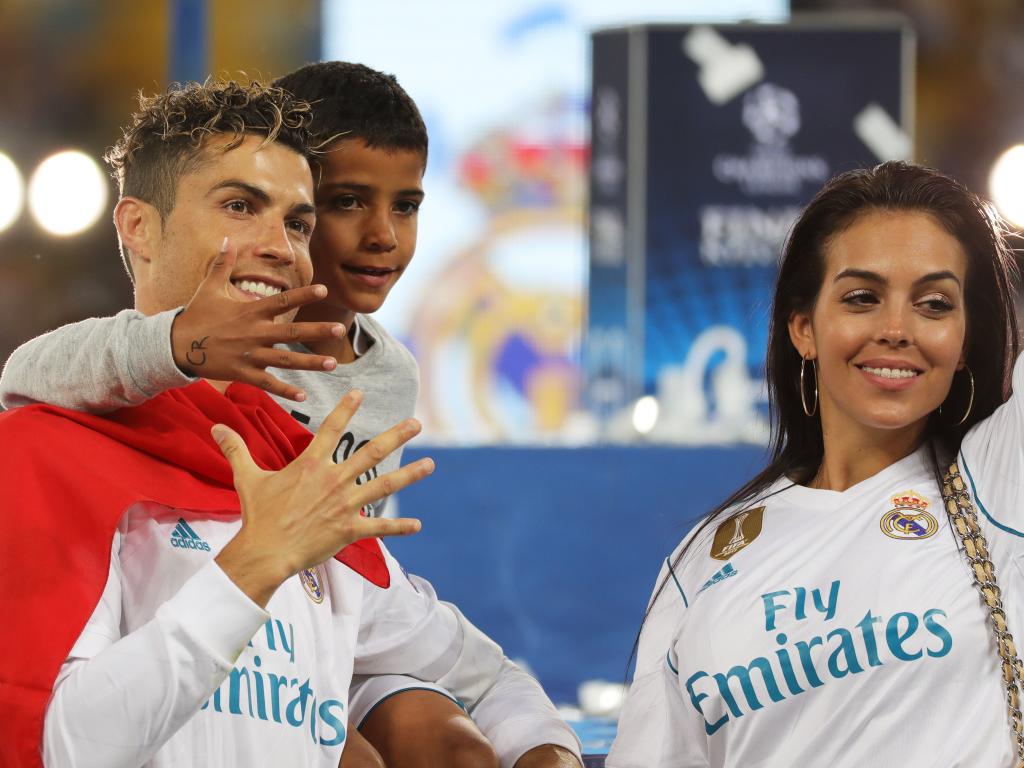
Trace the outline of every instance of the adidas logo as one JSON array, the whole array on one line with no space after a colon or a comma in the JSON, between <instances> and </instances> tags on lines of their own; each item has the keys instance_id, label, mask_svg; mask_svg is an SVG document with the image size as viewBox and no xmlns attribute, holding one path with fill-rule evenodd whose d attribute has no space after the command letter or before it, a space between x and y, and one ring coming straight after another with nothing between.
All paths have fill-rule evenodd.
<instances>
[{"instance_id":1,"label":"adidas logo","mask_svg":"<svg viewBox=\"0 0 1024 768\"><path fill-rule=\"evenodd\" d=\"M728 578L733 576L738 573L730 563L728 563L718 571L698 590L698 594L712 586L723 581Z\"/></svg>"},{"instance_id":2,"label":"adidas logo","mask_svg":"<svg viewBox=\"0 0 1024 768\"><path fill-rule=\"evenodd\" d=\"M211 551L210 545L206 542L185 522L183 518L179 518L178 522L174 529L170 535L170 539L172 546L180 548L207 551Z\"/></svg>"}]
</instances>

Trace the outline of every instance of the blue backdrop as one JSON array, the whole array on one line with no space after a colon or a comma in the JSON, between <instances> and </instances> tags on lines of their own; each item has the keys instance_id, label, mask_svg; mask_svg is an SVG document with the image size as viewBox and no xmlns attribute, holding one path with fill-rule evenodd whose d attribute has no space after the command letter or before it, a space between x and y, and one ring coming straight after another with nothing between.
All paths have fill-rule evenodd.
<instances>
[{"instance_id":1,"label":"blue backdrop","mask_svg":"<svg viewBox=\"0 0 1024 768\"><path fill-rule=\"evenodd\" d=\"M760 448L725 448L611 447L564 449L502 448L417 448L406 450L405 462L429 455L438 462L435 475L401 493L398 499L398 514L421 518L425 527L416 537L388 542L406 569L430 579L443 599L456 603L469 618L503 646L510 657L525 659L557 703L575 703L578 683L588 679L623 680L626 664L660 565L695 520L753 474L764 461Z\"/></svg>"}]
</instances>

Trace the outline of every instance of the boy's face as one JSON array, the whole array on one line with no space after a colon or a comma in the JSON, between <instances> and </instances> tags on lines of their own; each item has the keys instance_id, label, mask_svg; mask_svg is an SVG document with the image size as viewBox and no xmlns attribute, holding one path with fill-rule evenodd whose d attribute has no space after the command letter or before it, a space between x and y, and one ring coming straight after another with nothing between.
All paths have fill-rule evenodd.
<instances>
[{"instance_id":1,"label":"boy's face","mask_svg":"<svg viewBox=\"0 0 1024 768\"><path fill-rule=\"evenodd\" d=\"M310 284L312 276L309 243L315 220L311 172L305 157L276 141L261 147L263 136L247 136L239 146L224 153L221 148L230 138L217 136L206 141L204 162L195 170L182 176L177 184L174 208L154 230L146 245L146 261L137 268L136 299L138 309L148 313L187 304L219 254L225 236L237 257L228 289L235 298L250 300Z\"/></svg>"},{"instance_id":2,"label":"boy's face","mask_svg":"<svg viewBox=\"0 0 1024 768\"><path fill-rule=\"evenodd\" d=\"M420 152L413 150L392 150L369 146L361 139L349 139L334 144L321 158L321 172L316 193L317 223L310 245L315 281L327 285L328 298L303 308L299 316L304 319L326 318L348 323L353 313L371 313L378 310L412 258L416 244L418 211L424 197L422 186L424 159Z\"/></svg>"}]
</instances>

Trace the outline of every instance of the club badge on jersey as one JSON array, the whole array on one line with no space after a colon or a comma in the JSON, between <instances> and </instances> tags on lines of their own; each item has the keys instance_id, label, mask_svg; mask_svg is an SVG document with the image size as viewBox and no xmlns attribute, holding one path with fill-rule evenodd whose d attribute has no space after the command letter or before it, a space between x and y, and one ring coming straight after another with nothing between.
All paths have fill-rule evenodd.
<instances>
[{"instance_id":1,"label":"club badge on jersey","mask_svg":"<svg viewBox=\"0 0 1024 768\"><path fill-rule=\"evenodd\" d=\"M884 514L880 521L881 531L893 539L911 540L928 538L938 530L938 521L928 510L929 502L914 490L894 494L890 499L894 507Z\"/></svg>"},{"instance_id":2,"label":"club badge on jersey","mask_svg":"<svg viewBox=\"0 0 1024 768\"><path fill-rule=\"evenodd\" d=\"M764 505L755 508L742 511L726 520L717 528L711 548L711 558L724 561L729 559L752 542L760 535L762 528Z\"/></svg>"},{"instance_id":3,"label":"club badge on jersey","mask_svg":"<svg viewBox=\"0 0 1024 768\"><path fill-rule=\"evenodd\" d=\"M313 602L319 604L323 602L325 594L323 578L318 567L304 569L300 573L300 579L304 589Z\"/></svg>"}]
</instances>

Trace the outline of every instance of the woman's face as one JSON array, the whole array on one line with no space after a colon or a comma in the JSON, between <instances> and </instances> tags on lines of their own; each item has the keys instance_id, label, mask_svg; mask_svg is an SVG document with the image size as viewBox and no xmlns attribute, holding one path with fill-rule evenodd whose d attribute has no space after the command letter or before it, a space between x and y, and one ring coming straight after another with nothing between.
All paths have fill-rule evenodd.
<instances>
[{"instance_id":1,"label":"woman's face","mask_svg":"<svg viewBox=\"0 0 1024 768\"><path fill-rule=\"evenodd\" d=\"M967 258L960 243L929 214L918 212L871 212L863 213L825 249L825 277L811 315L793 313L789 324L790 338L801 356L815 358L823 433L827 436L879 430L923 429L925 418L945 401L955 372L963 366L967 322L964 296Z\"/></svg>"}]
</instances>

